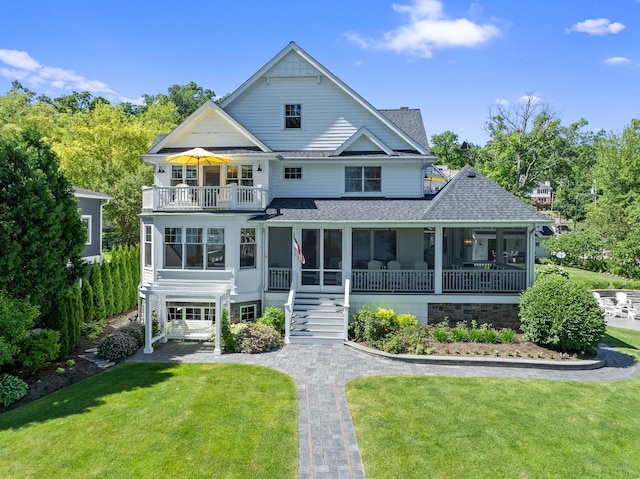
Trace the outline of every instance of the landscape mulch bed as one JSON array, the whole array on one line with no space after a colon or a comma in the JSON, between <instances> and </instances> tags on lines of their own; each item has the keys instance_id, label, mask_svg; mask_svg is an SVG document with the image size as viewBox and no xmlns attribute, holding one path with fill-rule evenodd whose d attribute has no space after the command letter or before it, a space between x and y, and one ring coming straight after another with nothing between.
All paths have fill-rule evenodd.
<instances>
[{"instance_id":1,"label":"landscape mulch bed","mask_svg":"<svg viewBox=\"0 0 640 479\"><path fill-rule=\"evenodd\" d=\"M52 363L34 375L26 377L19 376L29 385L28 395L6 407L0 404L0 412L13 409L45 396L88 377L92 376L104 371L92 362L80 357L85 354L87 349L94 348L102 338L128 323L137 316L137 309L132 309L122 314L111 317L106 320L107 325L104 331L93 341L82 336L78 347L68 356ZM73 360L75 364L68 366L68 360ZM57 372L60 367L65 372Z\"/></svg>"},{"instance_id":2,"label":"landscape mulch bed","mask_svg":"<svg viewBox=\"0 0 640 479\"><path fill-rule=\"evenodd\" d=\"M26 396L7 407L0 404L0 413L13 409L45 396L88 377L92 376L104 371L92 362L80 357L85 354L87 349L95 348L100 339L128 323L137 315L137 309L133 309L127 312L107 319L107 326L100 336L93 341L82 337L80 343L73 353L67 357L49 364L47 368L30 377L22 378L30 386ZM522 335L518 333L516 343L508 344L466 343L425 343L425 351L433 347L432 355L447 356L462 356L470 358L479 356L526 359L533 361L550 359L562 361L569 361L579 359L591 359L593 355L575 357L571 355L567 358L562 359L562 353L544 348L523 340ZM73 366L68 366L68 362L71 358L74 362ZM59 368L63 368L65 372L58 372Z\"/></svg>"}]
</instances>

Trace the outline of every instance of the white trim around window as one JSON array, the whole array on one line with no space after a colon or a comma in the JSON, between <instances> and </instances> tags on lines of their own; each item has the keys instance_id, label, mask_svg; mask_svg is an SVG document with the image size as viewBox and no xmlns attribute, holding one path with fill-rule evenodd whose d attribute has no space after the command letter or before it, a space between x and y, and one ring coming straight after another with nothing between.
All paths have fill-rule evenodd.
<instances>
[{"instance_id":1,"label":"white trim around window","mask_svg":"<svg viewBox=\"0 0 640 479\"><path fill-rule=\"evenodd\" d=\"M86 229L87 233L87 238L86 245L91 245L92 243L92 216L88 215L81 215L81 220Z\"/></svg>"}]
</instances>

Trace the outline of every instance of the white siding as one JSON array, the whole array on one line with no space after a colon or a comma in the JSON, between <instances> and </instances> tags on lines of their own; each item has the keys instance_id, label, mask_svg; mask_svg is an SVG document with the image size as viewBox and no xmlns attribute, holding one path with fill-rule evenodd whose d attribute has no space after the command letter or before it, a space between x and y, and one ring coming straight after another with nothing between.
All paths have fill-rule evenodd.
<instances>
[{"instance_id":1,"label":"white siding","mask_svg":"<svg viewBox=\"0 0 640 479\"><path fill-rule=\"evenodd\" d=\"M323 163L319 162L309 163L302 159L299 163L290 162L274 165L271 170L270 181L270 197L305 197L328 198L345 196L344 187L344 171L345 163L330 159ZM384 196L388 198L406 198L422 196L422 179L421 164L393 163L393 159L382 165L382 192L372 196ZM284 167L293 167L302 166L302 180L284 180ZM377 166L381 163L368 162L363 160L348 164L356 166Z\"/></svg>"},{"instance_id":2,"label":"white siding","mask_svg":"<svg viewBox=\"0 0 640 479\"><path fill-rule=\"evenodd\" d=\"M186 130L180 132L167 143L166 147L251 147L255 146L246 136L241 133L225 119L212 110L207 110L184 129Z\"/></svg>"},{"instance_id":3,"label":"white siding","mask_svg":"<svg viewBox=\"0 0 640 479\"><path fill-rule=\"evenodd\" d=\"M324 150L333 151L352 136L360 127L365 126L377 137L392 149L409 149L408 144L332 82L322 77L272 77L259 80L239 98L228 106L226 111L273 150L279 151L302 150ZM284 130L284 104L302 104L302 128L298 130Z\"/></svg>"}]
</instances>

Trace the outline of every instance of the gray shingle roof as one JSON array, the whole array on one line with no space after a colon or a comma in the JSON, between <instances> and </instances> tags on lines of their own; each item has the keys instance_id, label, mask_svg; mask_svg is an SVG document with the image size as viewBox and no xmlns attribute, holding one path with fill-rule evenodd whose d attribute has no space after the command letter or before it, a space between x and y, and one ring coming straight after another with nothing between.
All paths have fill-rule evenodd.
<instances>
[{"instance_id":1,"label":"gray shingle roof","mask_svg":"<svg viewBox=\"0 0 640 479\"><path fill-rule=\"evenodd\" d=\"M424 220L437 222L458 221L484 221L499 222L510 221L549 222L548 218L523 201L471 167L467 165L453 178L433 200L433 206L425 216Z\"/></svg>"},{"instance_id":2,"label":"gray shingle roof","mask_svg":"<svg viewBox=\"0 0 640 479\"><path fill-rule=\"evenodd\" d=\"M275 198L267 208L266 215L254 219L272 222L328 222L343 223L366 222L414 222L429 223L488 222L499 223L503 222L542 223L548 222L547 217L538 212L533 208L472 168L467 166L432 199L338 198L334 199L316 198Z\"/></svg>"},{"instance_id":3,"label":"gray shingle roof","mask_svg":"<svg viewBox=\"0 0 640 479\"><path fill-rule=\"evenodd\" d=\"M378 111L394 123L421 145L430 150L423 122L420 109L399 108L401 109L389 109L380 110Z\"/></svg>"}]
</instances>

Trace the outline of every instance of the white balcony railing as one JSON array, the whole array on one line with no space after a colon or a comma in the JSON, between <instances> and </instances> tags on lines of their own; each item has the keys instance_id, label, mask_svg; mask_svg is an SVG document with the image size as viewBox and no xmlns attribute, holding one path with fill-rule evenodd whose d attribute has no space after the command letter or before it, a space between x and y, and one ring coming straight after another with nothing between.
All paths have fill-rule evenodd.
<instances>
[{"instance_id":1,"label":"white balcony railing","mask_svg":"<svg viewBox=\"0 0 640 479\"><path fill-rule=\"evenodd\" d=\"M189 186L183 186L163 187L159 186L143 187L143 210L163 211L204 210L261 210L267 207L267 190L260 187L250 187L233 184L226 186L209 186L205 187Z\"/></svg>"},{"instance_id":2,"label":"white balcony railing","mask_svg":"<svg viewBox=\"0 0 640 479\"><path fill-rule=\"evenodd\" d=\"M443 292L464 292L468 291L481 292L519 292L526 289L526 270L514 270L504 269L490 270L481 268L479 269L465 269L443 270Z\"/></svg>"}]
</instances>

